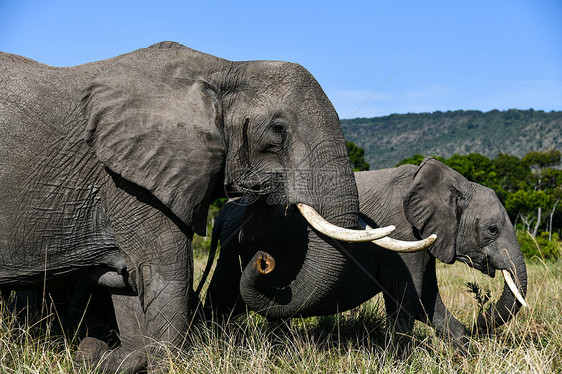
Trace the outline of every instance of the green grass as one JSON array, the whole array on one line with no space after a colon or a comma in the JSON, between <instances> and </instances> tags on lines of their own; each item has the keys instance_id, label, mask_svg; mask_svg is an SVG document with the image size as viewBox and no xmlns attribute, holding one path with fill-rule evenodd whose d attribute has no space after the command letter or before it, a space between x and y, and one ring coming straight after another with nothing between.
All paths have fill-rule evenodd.
<instances>
[{"instance_id":1,"label":"green grass","mask_svg":"<svg viewBox=\"0 0 562 374\"><path fill-rule=\"evenodd\" d=\"M429 327L417 322L411 342L407 347L396 348L385 343L384 328L384 306L380 296L356 309L335 316L294 319L291 324L272 329L262 318L252 313L226 325L194 326L187 339L189 347L177 353L171 353L164 359L172 373L437 373L562 373L562 261L550 262L535 259L528 262L529 282L527 300L529 307L524 309L509 323L497 331L495 335L471 338L472 354L464 356L443 343ZM52 314L38 322L18 324L4 308L0 306L0 373L86 373L91 371L72 362L72 355L77 343L75 338L58 334L57 318ZM490 291L493 301L498 298L504 285L501 277L491 279L461 264L450 265L438 264L438 273L442 295L447 306L465 325L471 325L479 307L472 294L467 291L466 282L475 282L483 289Z\"/></svg>"}]
</instances>

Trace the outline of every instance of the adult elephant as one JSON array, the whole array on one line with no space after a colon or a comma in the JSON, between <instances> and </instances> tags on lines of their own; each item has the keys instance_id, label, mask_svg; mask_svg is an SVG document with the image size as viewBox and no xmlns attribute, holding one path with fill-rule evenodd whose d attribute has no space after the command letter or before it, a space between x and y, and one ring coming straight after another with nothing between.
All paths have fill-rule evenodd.
<instances>
[{"instance_id":1,"label":"adult elephant","mask_svg":"<svg viewBox=\"0 0 562 374\"><path fill-rule=\"evenodd\" d=\"M505 289L496 304L479 316L475 326L479 329L490 330L508 321L524 303L527 281L525 262L508 215L493 191L478 184L470 182L460 174L432 158L426 158L420 166L406 165L397 168L355 173L358 189L362 217L368 225L375 227L385 225L390 221L397 225L392 237L403 240L416 240L429 233L437 233L435 244L426 251L414 253L396 253L380 248L387 238L355 245L347 255L351 260L329 294L315 300L316 304L306 310L294 309L293 314L305 316L331 314L358 306L380 292L383 292L390 329L405 334L410 333L416 319L434 326L437 331L453 344L467 347L466 329L446 308L439 293L435 267L436 258L449 264L459 260L493 277L497 269L506 277ZM236 315L244 311L246 306L272 319L283 318L278 312L278 304L284 304L288 296L286 285L300 270L305 260L302 255L307 244L305 222L293 212L281 212L275 217L279 231L268 233L258 240L248 243L239 243L237 235L244 212L243 207L230 203L217 219L213 235L213 251L220 237L221 250L216 269L208 289L206 304L207 312L222 316Z\"/></svg>"},{"instance_id":2,"label":"adult elephant","mask_svg":"<svg viewBox=\"0 0 562 374\"><path fill-rule=\"evenodd\" d=\"M111 291L122 345L110 353L103 342L86 338L80 345L82 355L94 365L104 356L102 369L134 371L146 366L147 357L144 342L162 341L180 344L188 325L192 292L193 263L191 249L192 233L205 234L208 203L226 191L250 192L258 199L247 211L245 238L250 240L273 208L264 201L274 194L282 205L306 204L342 230L328 225L328 234L348 240L369 240L387 234L392 228L369 232L352 230L358 223L358 196L337 113L315 79L301 65L270 61L233 62L195 51L173 42L164 42L113 58L68 68L51 67L17 55L1 53L0 90L0 285L3 290L30 287L85 275ZM315 269L310 288L297 290L294 297L305 298L310 289L326 294L337 281L347 262L328 237L310 230L309 240L323 256L335 256L323 268ZM326 197L320 204L319 195Z\"/></svg>"}]
</instances>

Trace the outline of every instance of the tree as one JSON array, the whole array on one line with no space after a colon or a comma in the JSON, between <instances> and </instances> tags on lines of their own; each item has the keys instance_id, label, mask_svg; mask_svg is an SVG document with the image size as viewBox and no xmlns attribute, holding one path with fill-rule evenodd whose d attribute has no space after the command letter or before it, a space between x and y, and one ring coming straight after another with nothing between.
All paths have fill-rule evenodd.
<instances>
[{"instance_id":1,"label":"tree","mask_svg":"<svg viewBox=\"0 0 562 374\"><path fill-rule=\"evenodd\" d=\"M404 164L420 165L423 160L426 157L420 154L414 154L412 157L404 159L398 162L396 165L397 166L406 165Z\"/></svg>"},{"instance_id":2,"label":"tree","mask_svg":"<svg viewBox=\"0 0 562 374\"><path fill-rule=\"evenodd\" d=\"M550 196L543 191L537 191L533 190L529 191L519 190L518 191L509 195L506 201L506 210L509 212L516 212L525 226L525 230L530 231L531 224L535 223L535 225L532 233L533 237L536 237L538 233L538 229L542 218L542 209L547 208L550 204ZM538 211L535 218L534 211Z\"/></svg>"},{"instance_id":3,"label":"tree","mask_svg":"<svg viewBox=\"0 0 562 374\"><path fill-rule=\"evenodd\" d=\"M548 198L548 203L537 206L537 223L532 236L536 236L538 232L538 228L541 223L542 213L542 209L549 210L548 220L546 223L546 231L553 232L553 220L562 195L562 171L554 168L560 164L561 158L561 154L559 150L552 149L545 152L535 151L527 153L523 158L521 162L532 168L531 186L534 191L544 193Z\"/></svg>"},{"instance_id":4,"label":"tree","mask_svg":"<svg viewBox=\"0 0 562 374\"><path fill-rule=\"evenodd\" d=\"M537 151L533 151L528 153L523 157L522 161L528 165L534 168L538 169L551 168L556 166L560 164L561 158L561 154L559 150L552 149L544 152Z\"/></svg>"},{"instance_id":5,"label":"tree","mask_svg":"<svg viewBox=\"0 0 562 374\"><path fill-rule=\"evenodd\" d=\"M483 155L476 153L471 153L464 157L470 162L472 168L469 175L467 175L467 178L472 181L490 187L494 185L496 177L495 167L489 158Z\"/></svg>"},{"instance_id":6,"label":"tree","mask_svg":"<svg viewBox=\"0 0 562 374\"><path fill-rule=\"evenodd\" d=\"M412 157L404 159L400 161L396 164L396 167L407 164L418 165L416 166L420 165L423 160L426 156L419 154L415 154ZM444 163L445 161L446 160L442 157L438 156L432 156L437 159L439 161Z\"/></svg>"},{"instance_id":7,"label":"tree","mask_svg":"<svg viewBox=\"0 0 562 374\"><path fill-rule=\"evenodd\" d=\"M369 163L366 162L364 158L364 149L356 146L353 142L347 141L346 144L349 157L354 171L364 171L369 170Z\"/></svg>"},{"instance_id":8,"label":"tree","mask_svg":"<svg viewBox=\"0 0 562 374\"><path fill-rule=\"evenodd\" d=\"M509 155L500 152L497 157L492 160L496 175L496 181L499 187L508 192L514 192L519 189L526 189L531 176L531 169L528 164L522 162L518 157Z\"/></svg>"},{"instance_id":9,"label":"tree","mask_svg":"<svg viewBox=\"0 0 562 374\"><path fill-rule=\"evenodd\" d=\"M454 154L448 159L446 159L444 163L451 168L455 170L470 180L469 176L472 174L473 164L465 157L467 156L462 156L458 154Z\"/></svg>"}]
</instances>

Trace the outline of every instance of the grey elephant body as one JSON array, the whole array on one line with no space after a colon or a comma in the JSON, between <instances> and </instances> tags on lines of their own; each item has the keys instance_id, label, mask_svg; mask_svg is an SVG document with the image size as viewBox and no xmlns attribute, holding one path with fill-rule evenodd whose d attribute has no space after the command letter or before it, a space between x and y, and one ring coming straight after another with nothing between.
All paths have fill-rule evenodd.
<instances>
[{"instance_id":1,"label":"grey elephant body","mask_svg":"<svg viewBox=\"0 0 562 374\"><path fill-rule=\"evenodd\" d=\"M70 125L69 110L77 111L79 107L79 87L87 84L97 73L95 66L58 71L38 63L11 55L2 54L2 98L1 104L2 136L0 147L2 153L0 187L3 191L0 203L0 241L2 249L0 284L5 287L39 283L44 276L45 264L58 264L47 269L47 278L63 277L91 264L107 265L113 268L120 255L107 216L104 212L101 203L102 185L107 184L107 175L91 179L90 183L83 183L82 170L88 170L97 175L104 174L102 165L97 162L89 148L81 138L83 134ZM34 113L51 112L52 116L47 123ZM20 250L30 242L36 248L29 252ZM53 176L49 171L52 166L61 171ZM78 203L73 205L65 204L64 198ZM40 211L49 211L53 214L46 218Z\"/></svg>"},{"instance_id":2,"label":"grey elephant body","mask_svg":"<svg viewBox=\"0 0 562 374\"><path fill-rule=\"evenodd\" d=\"M389 251L371 243L358 243L350 249L340 248L350 260L340 279L329 294L304 313L296 309L293 314L302 316L331 314L354 308L379 293L383 293L390 330L408 334L416 319L431 325L443 336L457 346L466 346L466 328L450 313L441 300L436 275L436 257L449 264L458 259L484 272L493 274L494 269L506 269L515 275L523 294L526 290L526 272L523 258L505 210L492 190L467 181L464 177L429 157L420 166L406 165L397 168L355 173L359 194L361 213L366 223L373 227L394 224L396 228L391 237L402 240L417 240L432 233L438 236L434 246L428 250L414 253L398 253ZM209 286L206 303L207 312L225 316L240 314L247 306L270 318L278 318L269 312L267 300L286 297L283 285L300 271L302 247L307 245L301 221L288 217L287 212L278 212L276 230L264 234L260 240L253 243L239 244L237 234L240 216L244 208L230 203L217 219L213 235L220 239L221 249L215 274ZM490 329L507 321L520 307L508 290L504 290L504 294L495 306L479 317L477 328ZM268 252L275 260L275 269L266 275L256 273L254 262L258 251ZM485 229L482 225L496 225L497 232L494 240L486 238L477 231ZM503 253L503 247L510 252Z\"/></svg>"},{"instance_id":3,"label":"grey elephant body","mask_svg":"<svg viewBox=\"0 0 562 374\"><path fill-rule=\"evenodd\" d=\"M282 204L307 203L343 227L356 227L358 214L357 194L337 114L315 79L300 65L271 61L234 62L207 55L169 41L113 58L74 67L58 68L6 53L0 54L0 286L3 291L39 287L80 277L87 278L110 290L120 332L121 347L107 356L105 343L86 339L80 346L85 358L95 365L104 353L103 369L134 371L146 366L147 358L144 341L162 341L180 344L188 325L192 293L193 262L191 244L193 233L205 234L208 203L228 191L256 196L254 216L266 217L273 206L261 202L274 193ZM289 170L305 169L313 183L295 190ZM332 203L320 205L314 202L314 195L329 190ZM324 166L335 172L332 180L322 181L318 178ZM308 235L322 248L331 244L311 231ZM247 229L247 238L252 238L252 229ZM349 186L344 191L334 186Z\"/></svg>"}]
</instances>

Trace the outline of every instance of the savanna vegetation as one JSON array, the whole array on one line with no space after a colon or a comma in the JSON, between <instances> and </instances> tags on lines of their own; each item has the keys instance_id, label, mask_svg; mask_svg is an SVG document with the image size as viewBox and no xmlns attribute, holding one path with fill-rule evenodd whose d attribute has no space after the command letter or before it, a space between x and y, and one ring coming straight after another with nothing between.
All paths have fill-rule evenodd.
<instances>
[{"instance_id":1,"label":"savanna vegetation","mask_svg":"<svg viewBox=\"0 0 562 374\"><path fill-rule=\"evenodd\" d=\"M470 339L471 353L463 354L448 346L436 336L433 329L417 323L410 343L404 346L390 346L384 339L384 304L380 295L356 309L338 315L292 320L291 326L278 326L274 328L258 315L251 313L230 322L227 326L194 324L181 351L171 350L165 359L171 373L415 373L531 373L558 374L562 366L562 281L562 261L532 261L527 264L529 277L527 300L529 307L521 310L514 319L490 336L475 336ZM0 306L0 373L88 373L96 371L76 364L71 359L78 342L72 331L60 332L56 310L46 310L42 318L30 318L19 323L5 306ZM497 300L504 283L500 278L491 279L461 264L448 265L438 264L438 274L442 297L451 310L461 321L470 326L479 310L487 306L487 297L477 301L466 285L470 282L489 292L489 299ZM197 264L200 270L205 259L199 257Z\"/></svg>"}]
</instances>

